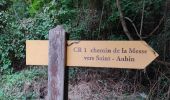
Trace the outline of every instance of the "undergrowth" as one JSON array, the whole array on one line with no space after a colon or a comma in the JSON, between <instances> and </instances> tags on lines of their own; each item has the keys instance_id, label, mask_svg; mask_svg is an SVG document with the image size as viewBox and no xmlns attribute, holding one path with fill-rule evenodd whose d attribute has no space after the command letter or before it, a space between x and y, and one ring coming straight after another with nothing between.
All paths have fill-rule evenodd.
<instances>
[{"instance_id":1,"label":"undergrowth","mask_svg":"<svg viewBox=\"0 0 170 100\"><path fill-rule=\"evenodd\" d=\"M40 99L40 92L41 86L38 84L43 84L45 88L47 84L47 67L35 68L36 67L31 67L27 69L25 69L23 70L10 75L2 75L0 78L0 100L31 100Z\"/></svg>"}]
</instances>

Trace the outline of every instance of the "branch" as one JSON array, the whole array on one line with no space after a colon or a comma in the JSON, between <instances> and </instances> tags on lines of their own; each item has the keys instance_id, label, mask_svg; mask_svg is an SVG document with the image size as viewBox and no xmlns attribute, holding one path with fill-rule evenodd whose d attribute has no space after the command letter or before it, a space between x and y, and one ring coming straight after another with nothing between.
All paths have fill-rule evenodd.
<instances>
[{"instance_id":1,"label":"branch","mask_svg":"<svg viewBox=\"0 0 170 100\"><path fill-rule=\"evenodd\" d=\"M116 0L116 2L119 14L120 14L120 19L123 29L123 30L129 39L129 40L133 40L133 39L130 34L127 28L126 22L125 22L124 18L120 4L119 0Z\"/></svg>"},{"instance_id":2,"label":"branch","mask_svg":"<svg viewBox=\"0 0 170 100\"><path fill-rule=\"evenodd\" d=\"M101 13L99 26L99 35L100 33L101 29L101 25L103 16L104 5L105 6L103 2L102 12Z\"/></svg>"},{"instance_id":3,"label":"branch","mask_svg":"<svg viewBox=\"0 0 170 100\"><path fill-rule=\"evenodd\" d=\"M156 29L160 29L159 28L162 23L164 19L164 15L160 20L159 23L154 29L150 34L149 32L149 36L150 36L156 31L158 30Z\"/></svg>"},{"instance_id":4,"label":"branch","mask_svg":"<svg viewBox=\"0 0 170 100\"><path fill-rule=\"evenodd\" d=\"M137 29L134 23L130 18L126 17L124 18L126 19L131 22L131 23L135 30L138 37L142 40L142 38Z\"/></svg>"},{"instance_id":5,"label":"branch","mask_svg":"<svg viewBox=\"0 0 170 100\"><path fill-rule=\"evenodd\" d=\"M145 0L143 2L142 15L140 28L140 37L142 34L143 22L144 16L145 4Z\"/></svg>"},{"instance_id":6,"label":"branch","mask_svg":"<svg viewBox=\"0 0 170 100\"><path fill-rule=\"evenodd\" d=\"M165 7L165 11L163 16L160 20L158 25L157 25L151 33L149 33L149 37L150 36L156 31L157 31L157 28L158 30L160 26L165 19L166 21L166 15L168 7L168 0L166 0ZM169 3L170 5L170 2Z\"/></svg>"},{"instance_id":7,"label":"branch","mask_svg":"<svg viewBox=\"0 0 170 100\"><path fill-rule=\"evenodd\" d=\"M170 63L165 61L157 60L156 58L155 62L156 62L163 65L170 66Z\"/></svg>"},{"instance_id":8,"label":"branch","mask_svg":"<svg viewBox=\"0 0 170 100\"><path fill-rule=\"evenodd\" d=\"M127 28L126 23L124 19L124 17L121 9L120 2L119 0L116 0L116 4L117 4L118 11L120 14L120 19L123 29L125 33L129 39L129 40L133 40L133 39L130 34ZM160 21L158 25L157 24L157 28L156 26L155 29L149 34L151 35L157 30L163 21L164 17L165 16L163 16ZM136 27L132 20L130 18L126 17L125 18L130 21L135 29L136 32L139 37L142 38L138 32ZM170 63L165 61L156 60L154 61L163 65L170 66ZM142 21L141 23L143 23ZM141 31L142 33L142 30Z\"/></svg>"}]
</instances>

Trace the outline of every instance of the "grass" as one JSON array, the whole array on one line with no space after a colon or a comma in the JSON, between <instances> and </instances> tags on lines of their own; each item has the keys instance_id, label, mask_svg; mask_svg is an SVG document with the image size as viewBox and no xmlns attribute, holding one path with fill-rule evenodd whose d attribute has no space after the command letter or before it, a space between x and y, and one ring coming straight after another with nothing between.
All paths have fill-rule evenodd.
<instances>
[{"instance_id":1,"label":"grass","mask_svg":"<svg viewBox=\"0 0 170 100\"><path fill-rule=\"evenodd\" d=\"M39 85L37 85L43 81L43 80L47 80L47 68L39 67L41 68L37 68L31 67L33 68L25 69L23 70L10 75L4 75L1 77L0 86L0 100L19 100L36 99L34 98L39 99L39 97L38 97L40 94L38 90L36 92L36 89L40 89Z\"/></svg>"}]
</instances>

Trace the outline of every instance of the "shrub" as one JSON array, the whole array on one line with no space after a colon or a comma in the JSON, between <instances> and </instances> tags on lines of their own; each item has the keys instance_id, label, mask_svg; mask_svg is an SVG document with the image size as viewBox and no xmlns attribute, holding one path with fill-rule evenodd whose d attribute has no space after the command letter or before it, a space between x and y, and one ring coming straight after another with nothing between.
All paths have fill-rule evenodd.
<instances>
[{"instance_id":1,"label":"shrub","mask_svg":"<svg viewBox=\"0 0 170 100\"><path fill-rule=\"evenodd\" d=\"M29 15L22 12L28 12L27 10L23 11L23 9L17 7L22 3L27 7L25 2L24 1L20 1L20 3L18 2L12 2L12 4L13 5L9 6L8 10L4 10L0 12L0 22L2 22L2 24L0 26L0 51L0 73L2 74L7 73L5 74L9 74L15 69L20 69L24 67L25 63L25 41L31 39L31 40L38 39L47 39L48 37L48 32L57 22L56 18L55 17L55 10L51 10L51 8L55 5L48 6L44 6L42 11L34 16L35 17L28 17ZM16 16L19 15L20 17Z\"/></svg>"}]
</instances>

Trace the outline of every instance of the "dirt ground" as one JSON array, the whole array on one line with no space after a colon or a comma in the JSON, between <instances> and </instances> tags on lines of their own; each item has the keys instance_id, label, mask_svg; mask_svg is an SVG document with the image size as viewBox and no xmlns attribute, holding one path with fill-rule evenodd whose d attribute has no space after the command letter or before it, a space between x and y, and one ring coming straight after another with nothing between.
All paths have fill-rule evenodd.
<instances>
[{"instance_id":1,"label":"dirt ground","mask_svg":"<svg viewBox=\"0 0 170 100\"><path fill-rule=\"evenodd\" d=\"M73 77L75 78L69 78L68 83L68 91L64 91L68 93L68 100L145 100L147 97L148 96L144 93L145 89L142 85L137 83L133 84L124 77L120 76L121 75L118 71L112 72L111 73L105 70L105 71L102 70L98 71L92 70L88 70L86 71L82 71L76 74L77 75ZM47 100L47 86L48 80L41 80L41 81L25 85L24 88L26 91L30 91L30 89L32 89L37 92L39 96L38 100Z\"/></svg>"}]
</instances>

